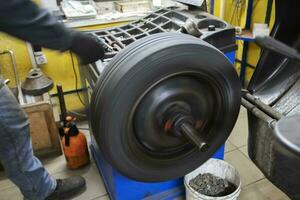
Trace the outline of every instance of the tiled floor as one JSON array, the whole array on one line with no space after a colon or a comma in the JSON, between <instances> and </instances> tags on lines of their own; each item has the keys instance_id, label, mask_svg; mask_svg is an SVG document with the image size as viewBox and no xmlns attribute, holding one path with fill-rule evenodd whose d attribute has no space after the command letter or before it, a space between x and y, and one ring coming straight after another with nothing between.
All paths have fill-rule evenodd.
<instances>
[{"instance_id":1,"label":"tiled floor","mask_svg":"<svg viewBox=\"0 0 300 200\"><path fill-rule=\"evenodd\" d=\"M287 200L290 199L269 182L250 160L247 154L247 136L248 132L247 121L247 117L245 109L242 109L237 123L229 139L226 143L225 154L225 160L237 168L241 175L242 189L240 200ZM74 175L81 175L85 177L87 181L87 191L80 195L76 200L109 200L100 176L99 175L95 164L93 160L89 166L79 170L70 170L66 168L64 156L61 156L56 158L45 160L43 162L47 170L56 177L62 178ZM2 172L0 175L0 200L23 200L22 196L17 188L10 181L6 179ZM79 124L80 127L86 128L86 124Z\"/></svg>"},{"instance_id":2,"label":"tiled floor","mask_svg":"<svg viewBox=\"0 0 300 200\"><path fill-rule=\"evenodd\" d=\"M59 156L59 157L48 159L42 161L45 167L54 177L59 178L63 178L68 177L74 175L82 175L86 179L87 183L87 187L86 191L79 196L73 199L76 200L109 200L108 196L102 181L95 164L93 160L92 160L90 165L81 169L77 170L69 170L66 166L66 164L64 156ZM0 171L0 200L23 200L23 197L17 187L13 183L6 179L4 173ZM82 131L85 132L88 140L89 140L88 134L86 131ZM78 126L86 128L86 125L80 125Z\"/></svg>"}]
</instances>

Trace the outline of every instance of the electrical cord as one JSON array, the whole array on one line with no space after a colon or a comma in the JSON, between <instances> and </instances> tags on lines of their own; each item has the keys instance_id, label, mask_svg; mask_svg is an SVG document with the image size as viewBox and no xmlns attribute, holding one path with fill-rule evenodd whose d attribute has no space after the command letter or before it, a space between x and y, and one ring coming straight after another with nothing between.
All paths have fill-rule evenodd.
<instances>
[{"instance_id":1,"label":"electrical cord","mask_svg":"<svg viewBox=\"0 0 300 200\"><path fill-rule=\"evenodd\" d=\"M73 71L75 76L75 87L77 95L79 99L82 104L82 105L86 106L86 105L82 99L79 93L78 88L78 80L77 73L75 67L73 56L72 52L70 51L71 58Z\"/></svg>"}]
</instances>

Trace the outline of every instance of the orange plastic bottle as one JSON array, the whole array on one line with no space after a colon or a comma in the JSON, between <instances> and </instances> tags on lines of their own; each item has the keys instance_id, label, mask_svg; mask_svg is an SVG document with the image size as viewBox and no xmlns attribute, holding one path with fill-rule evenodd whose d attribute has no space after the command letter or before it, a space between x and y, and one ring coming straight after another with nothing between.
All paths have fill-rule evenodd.
<instances>
[{"instance_id":1,"label":"orange plastic bottle","mask_svg":"<svg viewBox=\"0 0 300 200\"><path fill-rule=\"evenodd\" d=\"M89 163L90 159L89 158L89 153L88 149L87 142L85 135L78 130L75 123L73 118L69 117L67 117L67 124L65 130L65 134L62 139L61 141L62 143L63 149L67 163L67 167L71 169L76 169L85 165Z\"/></svg>"}]
</instances>

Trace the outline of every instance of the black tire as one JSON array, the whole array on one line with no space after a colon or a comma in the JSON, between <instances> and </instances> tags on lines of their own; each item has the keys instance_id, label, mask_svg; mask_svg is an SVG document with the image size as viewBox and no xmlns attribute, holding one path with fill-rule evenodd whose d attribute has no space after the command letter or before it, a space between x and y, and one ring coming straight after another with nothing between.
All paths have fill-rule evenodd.
<instances>
[{"instance_id":1,"label":"black tire","mask_svg":"<svg viewBox=\"0 0 300 200\"><path fill-rule=\"evenodd\" d=\"M239 112L240 102L240 84L237 74L229 60L217 49L205 42L191 36L175 33L162 33L149 36L131 44L114 57L97 83L92 96L91 105L91 120L93 134L102 152L111 165L128 177L139 181L150 182L158 182L176 178L184 175L198 167L211 157L216 150L226 141L236 121ZM163 81L174 76L186 76L210 85L213 95L217 98L212 102L215 102L214 117L208 130L208 140L210 147L207 152L203 153L194 148L171 157L156 157L147 153L136 138L133 127L135 111L146 91Z\"/></svg>"}]
</instances>

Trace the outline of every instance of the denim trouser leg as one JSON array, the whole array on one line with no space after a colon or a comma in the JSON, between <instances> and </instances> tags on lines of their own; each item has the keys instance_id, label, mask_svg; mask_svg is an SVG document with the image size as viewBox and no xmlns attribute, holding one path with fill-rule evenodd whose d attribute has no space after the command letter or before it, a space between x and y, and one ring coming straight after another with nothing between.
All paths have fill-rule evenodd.
<instances>
[{"instance_id":1,"label":"denim trouser leg","mask_svg":"<svg viewBox=\"0 0 300 200\"><path fill-rule=\"evenodd\" d=\"M32 146L30 136L29 124L27 116L21 109L15 98L8 88L5 86L0 89L0 160L5 169L5 171L10 180L14 182L20 189L26 199L35 200L43 200L56 188L56 180L48 174L48 173L44 168L41 163L33 154Z\"/></svg>"}]
</instances>

